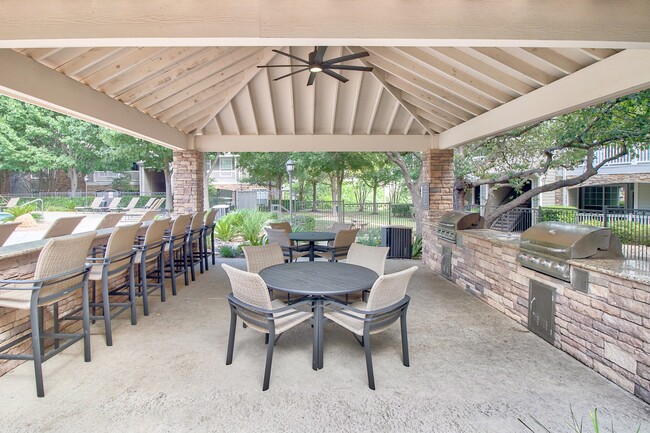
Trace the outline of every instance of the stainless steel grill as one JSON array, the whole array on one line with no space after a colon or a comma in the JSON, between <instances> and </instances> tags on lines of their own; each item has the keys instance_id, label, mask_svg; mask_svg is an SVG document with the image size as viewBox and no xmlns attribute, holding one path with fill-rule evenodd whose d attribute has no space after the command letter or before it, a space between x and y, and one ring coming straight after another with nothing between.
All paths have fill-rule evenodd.
<instances>
[{"instance_id":1,"label":"stainless steel grill","mask_svg":"<svg viewBox=\"0 0 650 433\"><path fill-rule=\"evenodd\" d=\"M523 232L521 236L520 249L517 260L523 266L565 281L570 281L570 265L566 262L571 259L598 258L623 258L620 240L612 234L610 228L572 224L560 222L542 222Z\"/></svg>"},{"instance_id":2,"label":"stainless steel grill","mask_svg":"<svg viewBox=\"0 0 650 433\"><path fill-rule=\"evenodd\" d=\"M437 232L438 238L454 243L456 243L457 237L457 231L462 230L483 228L483 219L478 213L474 213L458 211L451 211L443 214L438 223Z\"/></svg>"}]
</instances>

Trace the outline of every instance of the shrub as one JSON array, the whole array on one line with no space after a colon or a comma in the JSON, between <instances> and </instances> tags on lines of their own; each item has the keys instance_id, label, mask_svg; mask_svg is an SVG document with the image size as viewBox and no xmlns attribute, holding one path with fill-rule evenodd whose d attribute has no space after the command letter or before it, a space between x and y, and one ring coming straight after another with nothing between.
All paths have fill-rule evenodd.
<instances>
[{"instance_id":1,"label":"shrub","mask_svg":"<svg viewBox=\"0 0 650 433\"><path fill-rule=\"evenodd\" d=\"M84 206L89 205L93 198L89 196L88 198L82 197L43 197L43 209L49 211L73 211L75 207Z\"/></svg>"},{"instance_id":2,"label":"shrub","mask_svg":"<svg viewBox=\"0 0 650 433\"><path fill-rule=\"evenodd\" d=\"M364 245L373 246L377 246L381 245L381 228L372 228L362 233L358 234L356 242Z\"/></svg>"},{"instance_id":3,"label":"shrub","mask_svg":"<svg viewBox=\"0 0 650 433\"><path fill-rule=\"evenodd\" d=\"M650 230L647 224L624 220L614 220L609 222L608 226L611 230L613 234L617 236L623 244L634 245L639 245L650 246ZM583 224L598 227L602 227L603 225L602 221L595 219L588 219L581 222Z\"/></svg>"},{"instance_id":4,"label":"shrub","mask_svg":"<svg viewBox=\"0 0 650 433\"><path fill-rule=\"evenodd\" d=\"M540 221L554 221L570 223L574 223L576 219L577 211L577 207L565 206L547 206L543 207L540 207Z\"/></svg>"},{"instance_id":5,"label":"shrub","mask_svg":"<svg viewBox=\"0 0 650 433\"><path fill-rule=\"evenodd\" d=\"M422 236L420 235L416 235L413 240L412 243L412 248L411 255L413 259L420 258L421 258L422 252Z\"/></svg>"},{"instance_id":6,"label":"shrub","mask_svg":"<svg viewBox=\"0 0 650 433\"><path fill-rule=\"evenodd\" d=\"M241 256L242 251L240 247L231 245L223 245L219 247L219 253L221 257L228 258L235 258Z\"/></svg>"},{"instance_id":7,"label":"shrub","mask_svg":"<svg viewBox=\"0 0 650 433\"><path fill-rule=\"evenodd\" d=\"M241 213L241 222L239 225L235 225L237 231L244 239L252 245L259 245L263 244L263 228L272 217L272 213L247 210L242 210L236 213ZM238 221L239 217L233 217L237 223Z\"/></svg>"},{"instance_id":8,"label":"shrub","mask_svg":"<svg viewBox=\"0 0 650 433\"><path fill-rule=\"evenodd\" d=\"M413 204L394 204L390 206L391 210L392 216L399 217L413 217L414 215Z\"/></svg>"},{"instance_id":9,"label":"shrub","mask_svg":"<svg viewBox=\"0 0 650 433\"><path fill-rule=\"evenodd\" d=\"M21 205L11 208L6 209L5 212L11 214L11 216L4 219L6 221L10 221L22 215L31 213L31 212L35 211L36 207L34 204L30 204L26 205Z\"/></svg>"},{"instance_id":10,"label":"shrub","mask_svg":"<svg viewBox=\"0 0 650 433\"><path fill-rule=\"evenodd\" d=\"M294 223L292 227L294 231L315 231L316 227L316 221L314 217L306 215L301 215L297 216L294 216Z\"/></svg>"},{"instance_id":11,"label":"shrub","mask_svg":"<svg viewBox=\"0 0 650 433\"><path fill-rule=\"evenodd\" d=\"M227 218L223 217L216 221L215 226L215 231L214 231L216 238L224 242L228 242L237 235L236 228Z\"/></svg>"}]
</instances>

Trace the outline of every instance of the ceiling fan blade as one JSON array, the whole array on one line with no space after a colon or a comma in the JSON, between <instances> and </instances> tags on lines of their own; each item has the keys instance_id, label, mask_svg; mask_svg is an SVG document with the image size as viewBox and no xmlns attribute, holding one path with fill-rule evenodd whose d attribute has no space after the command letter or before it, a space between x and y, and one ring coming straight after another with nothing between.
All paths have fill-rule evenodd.
<instances>
[{"instance_id":1,"label":"ceiling fan blade","mask_svg":"<svg viewBox=\"0 0 650 433\"><path fill-rule=\"evenodd\" d=\"M369 56L369 52L360 52L362 53L357 53L339 57L332 59L330 59L322 63L328 64L328 65L356 59Z\"/></svg>"},{"instance_id":2,"label":"ceiling fan blade","mask_svg":"<svg viewBox=\"0 0 650 433\"><path fill-rule=\"evenodd\" d=\"M316 48L316 53L314 59L314 63L319 64L323 62L323 60L327 47L325 46L320 46Z\"/></svg>"},{"instance_id":3,"label":"ceiling fan blade","mask_svg":"<svg viewBox=\"0 0 650 433\"><path fill-rule=\"evenodd\" d=\"M323 66L327 69L347 70L356 71L365 71L369 72L373 70L373 67L360 66L346 65L325 65Z\"/></svg>"},{"instance_id":4,"label":"ceiling fan blade","mask_svg":"<svg viewBox=\"0 0 650 433\"><path fill-rule=\"evenodd\" d=\"M266 68L283 67L305 67L302 65L260 65L256 67L259 68Z\"/></svg>"},{"instance_id":5,"label":"ceiling fan blade","mask_svg":"<svg viewBox=\"0 0 650 433\"><path fill-rule=\"evenodd\" d=\"M310 68L304 68L297 71L295 71L277 78L273 79L273 81L277 81L283 78L285 78L298 73L308 70Z\"/></svg>"},{"instance_id":6,"label":"ceiling fan blade","mask_svg":"<svg viewBox=\"0 0 650 433\"><path fill-rule=\"evenodd\" d=\"M299 61L305 64L309 64L309 62L305 60L291 54L287 53L277 50L273 49L272 51L277 53L288 57Z\"/></svg>"},{"instance_id":7,"label":"ceiling fan blade","mask_svg":"<svg viewBox=\"0 0 650 433\"><path fill-rule=\"evenodd\" d=\"M349 80L345 77L339 74L328 69L323 69L323 71L322 72L344 83L348 82Z\"/></svg>"},{"instance_id":8,"label":"ceiling fan blade","mask_svg":"<svg viewBox=\"0 0 650 433\"><path fill-rule=\"evenodd\" d=\"M313 85L314 82L316 77L316 73L311 71L308 79L307 86L309 86Z\"/></svg>"}]
</instances>

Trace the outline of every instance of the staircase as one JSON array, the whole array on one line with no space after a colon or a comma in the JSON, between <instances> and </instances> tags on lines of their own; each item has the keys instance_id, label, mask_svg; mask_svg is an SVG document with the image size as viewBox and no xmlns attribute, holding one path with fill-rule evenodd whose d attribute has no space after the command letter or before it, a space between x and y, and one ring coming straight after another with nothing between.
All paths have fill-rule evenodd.
<instances>
[{"instance_id":1,"label":"staircase","mask_svg":"<svg viewBox=\"0 0 650 433\"><path fill-rule=\"evenodd\" d=\"M494 230L505 232L511 232L519 225L525 214L525 213L520 210L516 208L501 216L494 222L490 228Z\"/></svg>"}]
</instances>

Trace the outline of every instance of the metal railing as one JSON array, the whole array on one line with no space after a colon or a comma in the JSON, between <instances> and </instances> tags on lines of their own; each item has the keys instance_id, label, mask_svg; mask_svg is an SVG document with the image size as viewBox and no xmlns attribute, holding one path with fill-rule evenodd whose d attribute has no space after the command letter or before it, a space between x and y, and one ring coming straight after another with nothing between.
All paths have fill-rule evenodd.
<instances>
[{"instance_id":1,"label":"metal railing","mask_svg":"<svg viewBox=\"0 0 650 433\"><path fill-rule=\"evenodd\" d=\"M623 245L623 252L626 258L650 261L650 210L604 207L602 211L572 208L568 207L541 207L537 208L516 208L503 215L494 222L490 228L500 231L509 232L522 232L539 222L546 221L557 221L578 224L584 224L599 227L609 227L612 231L621 241ZM485 210L480 206L467 206L465 210L479 212L483 215Z\"/></svg>"},{"instance_id":2,"label":"metal railing","mask_svg":"<svg viewBox=\"0 0 650 433\"><path fill-rule=\"evenodd\" d=\"M294 201L294 225L307 230L325 230L336 222L350 223L360 229L359 236L369 241L379 241L382 227L389 225L399 225L414 228L415 224L413 204L371 203L363 203L365 204L325 201ZM278 212L278 209L289 209L289 200L284 200L280 203L274 199L270 204L258 206L260 210ZM289 212L283 211L278 214L280 219L289 219Z\"/></svg>"}]
</instances>

